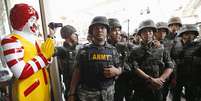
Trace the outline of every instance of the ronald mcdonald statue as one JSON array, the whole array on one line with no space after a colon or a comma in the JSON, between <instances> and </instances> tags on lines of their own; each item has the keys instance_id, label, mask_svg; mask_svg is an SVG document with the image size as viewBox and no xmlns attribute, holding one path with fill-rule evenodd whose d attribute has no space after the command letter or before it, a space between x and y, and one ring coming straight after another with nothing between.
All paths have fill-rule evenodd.
<instances>
[{"instance_id":1,"label":"ronald mcdonald statue","mask_svg":"<svg viewBox=\"0 0 201 101\"><path fill-rule=\"evenodd\" d=\"M39 17L37 12L33 7L28 5L29 4L17 4L11 9L10 14L10 20L13 30L12 34L11 34L7 36L1 40L1 45L3 49L3 52L4 58L7 64L14 76L14 81L12 85L12 101L51 101L50 88L50 81L47 69L47 65L50 63L52 55L54 54L54 42L52 38L49 38L45 40L45 42L40 45L37 38L37 34L39 31L37 21Z\"/></svg>"}]
</instances>

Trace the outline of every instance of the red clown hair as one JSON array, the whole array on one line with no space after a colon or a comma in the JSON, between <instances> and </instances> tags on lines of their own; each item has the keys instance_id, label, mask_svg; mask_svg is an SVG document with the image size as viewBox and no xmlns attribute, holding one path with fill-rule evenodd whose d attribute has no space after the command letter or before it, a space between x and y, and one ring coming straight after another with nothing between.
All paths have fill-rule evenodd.
<instances>
[{"instance_id":1,"label":"red clown hair","mask_svg":"<svg viewBox=\"0 0 201 101\"><path fill-rule=\"evenodd\" d=\"M38 14L36 10L31 6L27 5L29 4L24 4L22 3L20 4L16 4L11 10L10 15L10 19L11 25L13 28L14 29L19 31L23 31L22 30L24 26L28 21L28 18L29 20L31 16L36 16L37 20L38 18Z\"/></svg>"}]
</instances>

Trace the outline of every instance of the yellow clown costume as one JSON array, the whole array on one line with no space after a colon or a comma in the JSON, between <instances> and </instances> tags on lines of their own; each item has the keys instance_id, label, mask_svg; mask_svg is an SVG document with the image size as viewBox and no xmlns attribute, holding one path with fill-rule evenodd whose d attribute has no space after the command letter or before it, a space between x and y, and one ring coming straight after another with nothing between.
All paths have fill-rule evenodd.
<instances>
[{"instance_id":1,"label":"yellow clown costume","mask_svg":"<svg viewBox=\"0 0 201 101\"><path fill-rule=\"evenodd\" d=\"M50 63L48 61L51 57L54 52L54 44L52 39L48 39L40 46L37 41L37 39L34 35L33 33L35 33L37 29L35 23L37 21L38 17L37 12L30 6L26 4L16 4L11 10L11 14L10 16L11 20L11 24L14 30L14 34L11 34L3 39L1 42L1 45L3 49L3 54L7 64L11 71L15 77L12 87L12 100L15 101L51 101L50 88L50 81L46 66ZM19 17L24 18L22 22L13 20ZM18 11L22 11L20 13L16 12Z\"/></svg>"},{"instance_id":2,"label":"yellow clown costume","mask_svg":"<svg viewBox=\"0 0 201 101\"><path fill-rule=\"evenodd\" d=\"M31 68L19 73L14 73L20 75L19 80L15 80L13 86L13 99L19 99L19 101L50 101L50 89L49 76L46 68L41 68L46 66L44 65L47 65L47 60L42 60L42 58L40 58L40 49L37 49L37 45L35 45L30 42L21 36L17 35L18 34L14 34L10 36L8 37L10 38L5 38L2 42L2 46L3 44L6 48L6 44L9 45L10 43L4 41L11 41L11 39L13 44L14 40L18 40L21 44L23 46L17 46L20 44L14 43L16 44L15 47L23 47L22 50L23 52L24 50L24 56L22 60L24 60L24 63L20 62L23 62L21 61L15 64L16 63L12 63L11 64L12 60L8 63L9 67L14 68L10 70L13 72L21 72L19 70L15 71L15 68L19 68L14 66L16 65L20 65L21 68L24 64L25 69L26 67L25 63L30 63L30 66L27 65L28 68ZM11 52L9 55L8 50L4 50L4 55L7 56L12 54ZM18 60L20 60L19 57L21 56L17 56ZM20 52L20 49L17 50ZM26 76L29 76L27 79ZM33 62L36 61L38 62Z\"/></svg>"}]
</instances>

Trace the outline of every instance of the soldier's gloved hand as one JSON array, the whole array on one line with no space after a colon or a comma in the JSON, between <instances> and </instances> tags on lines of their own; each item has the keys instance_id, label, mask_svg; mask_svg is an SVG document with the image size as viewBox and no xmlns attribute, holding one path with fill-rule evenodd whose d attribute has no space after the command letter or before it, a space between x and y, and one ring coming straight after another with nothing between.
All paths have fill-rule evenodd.
<instances>
[{"instance_id":1,"label":"soldier's gloved hand","mask_svg":"<svg viewBox=\"0 0 201 101\"><path fill-rule=\"evenodd\" d=\"M46 59L49 59L53 56L55 47L54 40L51 38L47 38L43 44L41 46L41 51L43 55L44 55Z\"/></svg>"},{"instance_id":2,"label":"soldier's gloved hand","mask_svg":"<svg viewBox=\"0 0 201 101\"><path fill-rule=\"evenodd\" d=\"M104 67L104 71L103 72L105 77L107 78L111 78L117 76L121 74L121 70L120 69L113 66L114 65L110 65L106 67Z\"/></svg>"}]
</instances>

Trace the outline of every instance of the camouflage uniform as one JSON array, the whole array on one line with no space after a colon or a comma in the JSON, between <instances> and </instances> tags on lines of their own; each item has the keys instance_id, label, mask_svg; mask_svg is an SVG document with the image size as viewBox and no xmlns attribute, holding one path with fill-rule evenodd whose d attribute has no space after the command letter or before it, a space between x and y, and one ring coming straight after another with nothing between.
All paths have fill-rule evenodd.
<instances>
[{"instance_id":1,"label":"camouflage uniform","mask_svg":"<svg viewBox=\"0 0 201 101\"><path fill-rule=\"evenodd\" d=\"M115 101L123 101L124 97L126 100L127 101L131 101L132 89L133 91L132 87L131 83L132 84L131 78L132 80L131 71L131 70L128 64L127 63L127 58L129 57L127 57L129 54L129 50L125 43L117 43L112 46L116 47L118 53L120 57L119 56L120 62L120 64L123 70L123 72L118 78L116 81L115 86Z\"/></svg>"},{"instance_id":2,"label":"camouflage uniform","mask_svg":"<svg viewBox=\"0 0 201 101\"><path fill-rule=\"evenodd\" d=\"M108 19L110 28L110 33L108 37L109 39L108 38L108 43L115 47L116 48L119 55L120 55L119 60L120 58L120 62L123 72L118 78L116 81L115 86L115 91L114 100L117 101L123 101L123 100L125 96L126 101L129 101L130 99L132 89L131 88L130 82L131 80L130 69L127 63L126 64L127 60L127 57L129 53L129 49L126 43L127 42L119 42L121 41L117 39L120 37L121 31L121 26L119 21L117 20L119 19L114 18L110 18Z\"/></svg>"},{"instance_id":3,"label":"camouflage uniform","mask_svg":"<svg viewBox=\"0 0 201 101\"><path fill-rule=\"evenodd\" d=\"M166 97L168 96L169 90L170 92L170 93L174 95L176 82L176 69L178 68L174 68L173 71L173 72L170 76L169 81L168 79L165 85L164 86L164 90L163 92L164 96L164 100L162 101L166 101ZM172 48L176 42L176 41L181 39L177 37L178 33L176 30L176 32L172 32L170 31L166 36L164 40L162 42L164 46L165 49L169 51L167 52L170 52ZM173 17L169 19L168 24L169 30L170 28L170 26L174 24L176 24L180 27L182 27L182 23L180 18L178 17ZM174 60L172 60L175 66L176 66L176 64Z\"/></svg>"},{"instance_id":4,"label":"camouflage uniform","mask_svg":"<svg viewBox=\"0 0 201 101\"><path fill-rule=\"evenodd\" d=\"M138 34L140 34L142 38L142 42L140 47L138 47L132 51L128 59L130 67L131 67L133 72L134 72L135 77L134 85L134 100L139 101L160 101L164 100L161 98L163 97L161 92L162 88L158 89L153 89L149 86L150 84L149 80L151 79L144 79L140 77L140 74L136 74L135 73L139 71L139 68L141 70L151 78L158 78L165 72L163 71L169 68L173 68L173 64L171 60L170 56L168 52L163 49L165 48L161 46L157 48L153 41L153 34L156 30L156 28L154 22L151 20L146 20L142 22L139 27Z\"/></svg>"},{"instance_id":5,"label":"camouflage uniform","mask_svg":"<svg viewBox=\"0 0 201 101\"><path fill-rule=\"evenodd\" d=\"M80 45L69 46L65 41L62 47L56 47L56 53L55 55L57 56L59 68L59 72L63 75L63 81L65 85L66 90L65 91L65 97L67 97L68 92L72 76L74 68L76 61L76 57L78 49L82 46Z\"/></svg>"},{"instance_id":6,"label":"camouflage uniform","mask_svg":"<svg viewBox=\"0 0 201 101\"><path fill-rule=\"evenodd\" d=\"M67 98L67 96L69 89L70 84L72 76L72 75L76 61L76 57L78 49L81 48L81 45L77 44L71 46L65 41L64 40L63 46L59 47L56 47L55 57L56 55L58 60L59 71L61 75L59 76L63 75L63 81L65 85L65 89L66 88L64 92L65 98ZM65 39L70 36L70 35L75 34L76 30L73 26L69 25L65 25L67 26L62 27L60 33L62 38Z\"/></svg>"},{"instance_id":7,"label":"camouflage uniform","mask_svg":"<svg viewBox=\"0 0 201 101\"><path fill-rule=\"evenodd\" d=\"M129 58L129 62L134 72L136 68L140 68L142 70L147 74L152 77L157 78L163 73L164 69L167 69L164 67L173 68L173 64L169 55L168 52L165 51L164 48L153 48L151 44L150 42L148 45L142 45L134 50L132 52ZM134 99L136 99L136 101L162 101L162 96L161 89L159 90L153 90L149 88L146 82L147 81L136 76L134 77L136 78L134 82L135 82L135 95Z\"/></svg>"},{"instance_id":8,"label":"camouflage uniform","mask_svg":"<svg viewBox=\"0 0 201 101\"><path fill-rule=\"evenodd\" d=\"M166 30L166 35L164 39L162 40L160 40L160 42L163 46L165 50L169 53L170 53L171 49L175 43L175 38L176 38L174 34L170 33L168 26L168 24L164 22L159 22L155 25L157 26L157 30L163 29ZM172 80L174 76L173 72L170 76L169 80L168 78L164 85L162 93L163 93L163 101L164 101L168 100L166 99L168 95L170 87L171 82L171 78ZM169 24L171 24L170 21ZM175 64L174 61L173 63Z\"/></svg>"},{"instance_id":9,"label":"camouflage uniform","mask_svg":"<svg viewBox=\"0 0 201 101\"><path fill-rule=\"evenodd\" d=\"M85 88L79 87L78 90L79 93L78 94L80 100L83 101L113 101L113 96L114 98L113 94L114 96L114 86L111 86L106 89L102 90L96 90L92 91L94 90L89 90Z\"/></svg>"}]
</instances>

